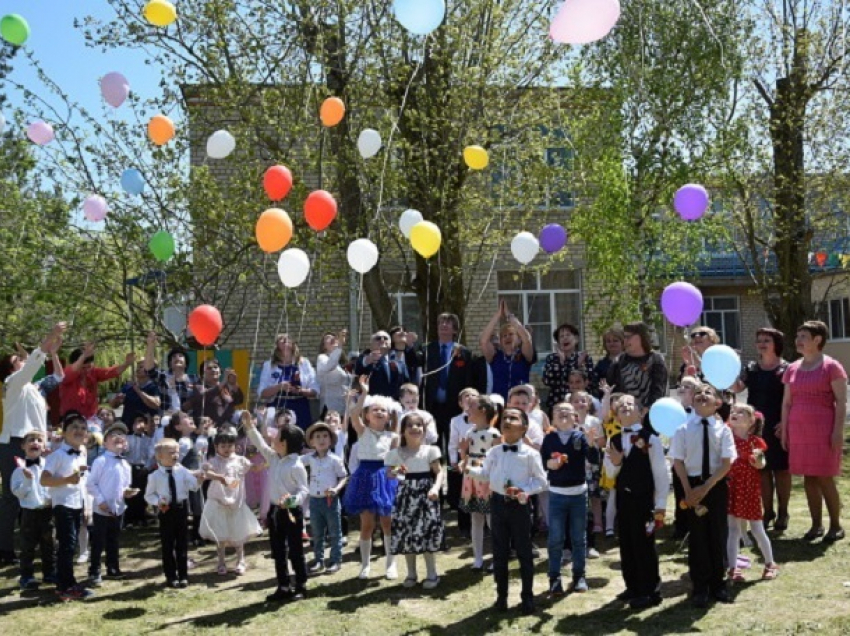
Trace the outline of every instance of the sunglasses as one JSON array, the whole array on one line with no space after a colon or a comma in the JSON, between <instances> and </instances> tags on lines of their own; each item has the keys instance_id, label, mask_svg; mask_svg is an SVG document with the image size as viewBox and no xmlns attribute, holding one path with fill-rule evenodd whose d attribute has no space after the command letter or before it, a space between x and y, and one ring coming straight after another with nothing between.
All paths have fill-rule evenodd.
<instances>
[{"instance_id":1,"label":"sunglasses","mask_svg":"<svg viewBox=\"0 0 850 636\"><path fill-rule=\"evenodd\" d=\"M708 332L702 331L697 331L699 332L694 332L690 334L690 338L692 339L698 337L706 337L709 335Z\"/></svg>"}]
</instances>

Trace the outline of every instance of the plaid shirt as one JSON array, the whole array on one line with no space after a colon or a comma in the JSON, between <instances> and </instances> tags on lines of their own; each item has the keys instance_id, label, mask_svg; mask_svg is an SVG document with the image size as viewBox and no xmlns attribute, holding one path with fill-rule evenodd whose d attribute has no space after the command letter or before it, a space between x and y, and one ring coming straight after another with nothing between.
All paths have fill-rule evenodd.
<instances>
[{"instance_id":1,"label":"plaid shirt","mask_svg":"<svg viewBox=\"0 0 850 636\"><path fill-rule=\"evenodd\" d=\"M161 398L161 412L166 413L176 409L172 403L172 390L169 386L169 379L173 379L173 373L159 371L158 367L154 367L148 371L149 378L156 383L159 389ZM176 388L176 392L179 397L182 410L182 406L195 392L195 387L200 384L199 378L192 374L185 374L183 380L175 382Z\"/></svg>"}]
</instances>

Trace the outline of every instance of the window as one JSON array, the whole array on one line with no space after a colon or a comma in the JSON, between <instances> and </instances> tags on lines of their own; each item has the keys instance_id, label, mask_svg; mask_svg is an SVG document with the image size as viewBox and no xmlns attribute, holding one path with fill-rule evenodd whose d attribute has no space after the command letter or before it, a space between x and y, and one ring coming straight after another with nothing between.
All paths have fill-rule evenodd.
<instances>
[{"instance_id":1,"label":"window","mask_svg":"<svg viewBox=\"0 0 850 636\"><path fill-rule=\"evenodd\" d=\"M567 322L577 326L582 333L580 275L576 270L554 270L544 274L533 272L519 273L511 271L500 271L497 276L498 288L498 299L506 301L509 311L515 314L531 332L535 348L541 356L550 353L553 349L552 333L558 325Z\"/></svg>"},{"instance_id":2,"label":"window","mask_svg":"<svg viewBox=\"0 0 850 636\"><path fill-rule=\"evenodd\" d=\"M846 298L834 299L829 301L829 309L828 322L831 339L850 339L850 299Z\"/></svg>"},{"instance_id":3,"label":"window","mask_svg":"<svg viewBox=\"0 0 850 636\"><path fill-rule=\"evenodd\" d=\"M740 349L740 315L737 297L705 297L702 318L702 324L715 330L720 338L721 342L735 349Z\"/></svg>"},{"instance_id":4,"label":"window","mask_svg":"<svg viewBox=\"0 0 850 636\"><path fill-rule=\"evenodd\" d=\"M395 325L403 325L407 331L415 332L422 339L425 333L421 323L419 306L416 294L412 293L397 292L391 295L394 306L394 311L389 324L379 328L389 328Z\"/></svg>"}]
</instances>

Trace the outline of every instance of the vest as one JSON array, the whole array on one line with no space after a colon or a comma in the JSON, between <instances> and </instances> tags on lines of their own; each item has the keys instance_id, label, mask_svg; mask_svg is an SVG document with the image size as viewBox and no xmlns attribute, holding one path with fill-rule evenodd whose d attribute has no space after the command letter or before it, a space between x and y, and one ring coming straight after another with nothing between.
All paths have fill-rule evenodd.
<instances>
[{"instance_id":1,"label":"vest","mask_svg":"<svg viewBox=\"0 0 850 636\"><path fill-rule=\"evenodd\" d=\"M653 497L655 492L654 479L649 454L644 452L633 444L628 455L624 456L621 468L616 480L617 493L624 492L633 497L638 496L646 496ZM648 446L651 431L644 427L637 434ZM620 433L618 442L617 447L622 448L622 435ZM661 443L656 438L655 443Z\"/></svg>"}]
</instances>

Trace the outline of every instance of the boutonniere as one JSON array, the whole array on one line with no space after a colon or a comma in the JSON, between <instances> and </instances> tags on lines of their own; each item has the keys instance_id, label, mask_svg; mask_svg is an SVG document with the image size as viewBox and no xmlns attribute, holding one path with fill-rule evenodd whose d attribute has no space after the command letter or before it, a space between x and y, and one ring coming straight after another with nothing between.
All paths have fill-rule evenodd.
<instances>
[{"instance_id":1,"label":"boutonniere","mask_svg":"<svg viewBox=\"0 0 850 636\"><path fill-rule=\"evenodd\" d=\"M398 372L398 365L396 361L390 361L389 364L390 370L393 371Z\"/></svg>"},{"instance_id":2,"label":"boutonniere","mask_svg":"<svg viewBox=\"0 0 850 636\"><path fill-rule=\"evenodd\" d=\"M649 449L652 445L648 443L638 434L633 434L630 438L632 445L640 450L648 455Z\"/></svg>"},{"instance_id":3,"label":"boutonniere","mask_svg":"<svg viewBox=\"0 0 850 636\"><path fill-rule=\"evenodd\" d=\"M643 364L641 364L640 367L642 373L646 373L648 369L648 365L645 363Z\"/></svg>"}]
</instances>

